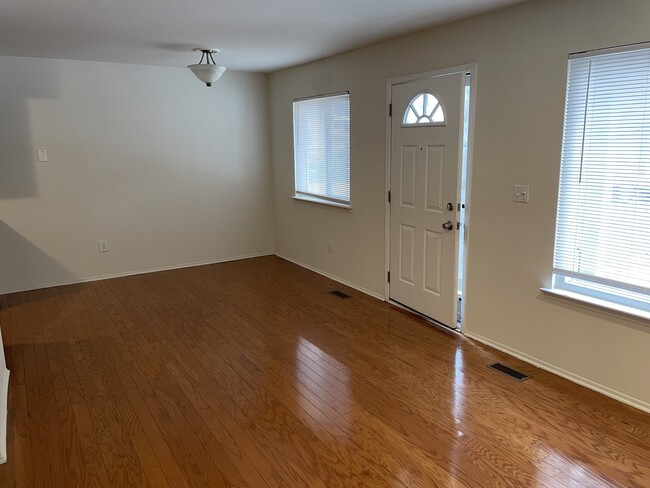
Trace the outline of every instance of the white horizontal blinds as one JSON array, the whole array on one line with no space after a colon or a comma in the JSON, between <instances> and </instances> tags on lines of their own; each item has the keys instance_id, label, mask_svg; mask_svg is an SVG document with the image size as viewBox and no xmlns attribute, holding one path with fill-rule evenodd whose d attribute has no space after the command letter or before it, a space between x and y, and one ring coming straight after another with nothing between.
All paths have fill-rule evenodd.
<instances>
[{"instance_id":1,"label":"white horizontal blinds","mask_svg":"<svg viewBox=\"0 0 650 488\"><path fill-rule=\"evenodd\" d=\"M296 193L324 198L343 203L349 203L350 197L350 140L349 131L350 115L348 94L338 95L295 101L293 105L294 115L294 149L296 184Z\"/></svg>"},{"instance_id":2,"label":"white horizontal blinds","mask_svg":"<svg viewBox=\"0 0 650 488\"><path fill-rule=\"evenodd\" d=\"M630 50L570 59L565 119L554 262L554 271L583 286L593 283L592 289L599 292L612 293L638 300L640 296L650 297L650 48Z\"/></svg>"}]
</instances>

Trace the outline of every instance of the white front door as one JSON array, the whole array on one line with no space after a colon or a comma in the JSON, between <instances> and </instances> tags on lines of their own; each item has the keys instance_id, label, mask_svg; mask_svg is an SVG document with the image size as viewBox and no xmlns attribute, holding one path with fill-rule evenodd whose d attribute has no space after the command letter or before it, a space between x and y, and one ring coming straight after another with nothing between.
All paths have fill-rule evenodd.
<instances>
[{"instance_id":1,"label":"white front door","mask_svg":"<svg viewBox=\"0 0 650 488\"><path fill-rule=\"evenodd\" d=\"M454 73L392 86L391 100L392 104L390 182L391 197L390 216L390 298L448 326L456 328L456 249L458 190L458 177L461 153L465 73Z\"/></svg>"}]
</instances>

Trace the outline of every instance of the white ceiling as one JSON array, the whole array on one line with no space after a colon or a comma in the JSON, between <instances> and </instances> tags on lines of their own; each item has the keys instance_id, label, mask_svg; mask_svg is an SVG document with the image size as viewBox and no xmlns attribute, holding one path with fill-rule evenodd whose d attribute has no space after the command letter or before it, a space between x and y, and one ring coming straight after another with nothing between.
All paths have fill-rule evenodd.
<instances>
[{"instance_id":1,"label":"white ceiling","mask_svg":"<svg viewBox=\"0 0 650 488\"><path fill-rule=\"evenodd\" d=\"M203 46L222 49L216 60L232 69L266 72L316 59L515 3L523 0L214 0L0 0L0 55L73 59L174 66L182 66L196 62L198 57L190 51L192 47Z\"/></svg>"}]
</instances>

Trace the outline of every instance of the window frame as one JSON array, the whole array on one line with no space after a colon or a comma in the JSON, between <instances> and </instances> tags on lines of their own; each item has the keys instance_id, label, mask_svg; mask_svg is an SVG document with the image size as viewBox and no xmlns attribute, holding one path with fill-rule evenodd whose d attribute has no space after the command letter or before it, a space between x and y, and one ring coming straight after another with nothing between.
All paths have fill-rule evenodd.
<instances>
[{"instance_id":1,"label":"window frame","mask_svg":"<svg viewBox=\"0 0 650 488\"><path fill-rule=\"evenodd\" d=\"M438 95L431 90L425 89L418 92L411 100L407 106L402 117L401 127L404 128L431 127L445 127L447 124L446 109L442 101ZM430 116L423 114L419 116L418 121L411 123L406 122L407 116L411 109L416 116L417 112L412 104L421 96L425 96L430 94L436 102L436 105L432 111ZM432 117L436 112L439 107L442 114L443 121L432 121ZM430 120L430 122L418 122L421 117L424 117Z\"/></svg>"},{"instance_id":2,"label":"window frame","mask_svg":"<svg viewBox=\"0 0 650 488\"><path fill-rule=\"evenodd\" d=\"M326 205L346 209L351 209L351 133L350 120L351 104L349 91L338 92L294 99L292 102L292 114L294 173L294 194L290 197L295 200ZM325 195L299 190L298 173L298 166L300 162L298 157L297 144L296 119L296 104L303 102L321 99L335 98L336 97L343 97L347 100L348 116L348 125L347 129L348 147L347 169L348 177L348 186L347 190L349 196L347 200L332 196L331 187L331 182L329 166L327 172L327 195ZM332 136L330 131L326 131L325 137L328 148Z\"/></svg>"},{"instance_id":3,"label":"window frame","mask_svg":"<svg viewBox=\"0 0 650 488\"><path fill-rule=\"evenodd\" d=\"M558 244L557 240L561 205L560 182L558 180L558 196L555 231L554 236L554 252L551 287L540 289L545 293L603 309L611 312L620 313L638 319L650 320L650 292L647 288L623 281L617 281L595 276L591 277L584 274L576 273L556 267L556 260L555 255ZM567 66L568 71L572 61L577 59L590 58L612 54L620 54L637 50L650 50L650 43L640 43L631 45L583 52L570 55ZM563 143L560 173L572 163L564 161L567 115L568 117L570 79L568 77L566 87L565 109L563 120ZM647 107L643 115L638 117L650 117L650 107ZM635 299L635 295L643 295L640 300ZM583 151L585 142L583 135ZM611 292L616 289L619 293Z\"/></svg>"}]
</instances>

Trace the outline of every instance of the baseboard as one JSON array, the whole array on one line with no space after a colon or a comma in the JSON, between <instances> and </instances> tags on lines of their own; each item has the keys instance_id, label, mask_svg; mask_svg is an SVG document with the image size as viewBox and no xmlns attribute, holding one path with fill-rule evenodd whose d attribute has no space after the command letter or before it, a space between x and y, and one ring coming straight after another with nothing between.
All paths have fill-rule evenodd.
<instances>
[{"instance_id":1,"label":"baseboard","mask_svg":"<svg viewBox=\"0 0 650 488\"><path fill-rule=\"evenodd\" d=\"M274 255L274 252L268 252L254 253L250 254L204 261L193 262L154 268L149 268L132 271L75 279L36 285L4 291L0 291L0 295L15 293L75 284L98 281L131 276L193 267L207 265L216 264L245 259Z\"/></svg>"},{"instance_id":2,"label":"baseboard","mask_svg":"<svg viewBox=\"0 0 650 488\"><path fill-rule=\"evenodd\" d=\"M385 297L382 295L350 282L341 278L337 276L326 272L314 267L288 257L281 254L275 253L275 255L283 259L321 275L330 279L338 282L344 285L354 289L379 300L385 301Z\"/></svg>"},{"instance_id":3,"label":"baseboard","mask_svg":"<svg viewBox=\"0 0 650 488\"><path fill-rule=\"evenodd\" d=\"M614 399L643 411L650 413L650 404L629 396L620 392L575 374L556 366L505 345L468 331L464 331L465 336L501 351L549 372Z\"/></svg>"},{"instance_id":4,"label":"baseboard","mask_svg":"<svg viewBox=\"0 0 650 488\"><path fill-rule=\"evenodd\" d=\"M5 369L1 374L0 383L0 464L3 464L7 462L7 424L8 402L9 374L10 374L9 370Z\"/></svg>"},{"instance_id":5,"label":"baseboard","mask_svg":"<svg viewBox=\"0 0 650 488\"><path fill-rule=\"evenodd\" d=\"M0 295L53 287L152 273L227 262L265 256L274 255L370 296L385 302L384 296L329 273L278 253L268 252L263 252L218 259L187 263L98 276L45 284L37 285L0 292ZM650 404L575 374L510 347L469 331L463 331L465 336L522 360L540 368L638 409L650 413ZM5 369L1 376L0 392L0 464L6 462L6 426L9 371Z\"/></svg>"}]
</instances>

